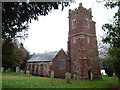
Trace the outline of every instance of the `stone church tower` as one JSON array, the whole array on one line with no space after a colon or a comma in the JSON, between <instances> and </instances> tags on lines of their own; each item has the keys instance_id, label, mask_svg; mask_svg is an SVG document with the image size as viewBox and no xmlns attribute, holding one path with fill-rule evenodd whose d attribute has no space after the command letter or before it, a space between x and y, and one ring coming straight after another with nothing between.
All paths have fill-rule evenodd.
<instances>
[{"instance_id":1,"label":"stone church tower","mask_svg":"<svg viewBox=\"0 0 120 90\"><path fill-rule=\"evenodd\" d=\"M88 10L81 6L83 5L80 3L78 8L74 10L69 9L69 29L68 42L68 46L69 64L69 70L76 79L84 80L95 79L103 79L101 78L100 67L100 62L98 56L97 42L96 37L95 26L95 22L92 20L91 9Z\"/></svg>"}]
</instances>

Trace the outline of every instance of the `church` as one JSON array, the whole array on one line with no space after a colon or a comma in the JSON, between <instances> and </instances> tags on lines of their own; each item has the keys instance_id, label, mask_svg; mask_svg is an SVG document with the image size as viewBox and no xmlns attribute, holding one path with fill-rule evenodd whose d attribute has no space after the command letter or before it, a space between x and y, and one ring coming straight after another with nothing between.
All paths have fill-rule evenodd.
<instances>
[{"instance_id":1,"label":"church","mask_svg":"<svg viewBox=\"0 0 120 90\"><path fill-rule=\"evenodd\" d=\"M98 55L97 40L96 36L95 23L92 19L92 13L91 9L87 9L82 6L82 3L80 3L78 8L77 8L74 10L69 9L69 23L68 42L68 49L69 50L65 51L62 49L59 51L48 52L35 55L34 55L27 61L26 66L26 70L29 70L32 75L36 75L46 77L50 77L52 71L53 74L54 72L54 77L59 78L65 78L65 74L68 72L70 72L73 78L79 80L98 80L102 79L100 70L101 70L100 60L99 59Z\"/></svg>"}]
</instances>

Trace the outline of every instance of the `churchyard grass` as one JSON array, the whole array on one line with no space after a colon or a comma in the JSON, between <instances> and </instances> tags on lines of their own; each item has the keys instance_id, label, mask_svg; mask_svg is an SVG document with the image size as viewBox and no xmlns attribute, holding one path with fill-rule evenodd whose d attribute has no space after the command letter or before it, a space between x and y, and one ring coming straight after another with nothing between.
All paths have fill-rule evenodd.
<instances>
[{"instance_id":1,"label":"churchyard grass","mask_svg":"<svg viewBox=\"0 0 120 90\"><path fill-rule=\"evenodd\" d=\"M111 84L118 84L118 79L113 77L103 76L102 75L103 80L92 80L88 81L76 80L72 80L72 83L71 84L67 84L65 80L65 79L54 78L44 77L35 76L22 74L18 74L13 72L3 72L2 75L2 88L106 88L110 87Z\"/></svg>"}]
</instances>

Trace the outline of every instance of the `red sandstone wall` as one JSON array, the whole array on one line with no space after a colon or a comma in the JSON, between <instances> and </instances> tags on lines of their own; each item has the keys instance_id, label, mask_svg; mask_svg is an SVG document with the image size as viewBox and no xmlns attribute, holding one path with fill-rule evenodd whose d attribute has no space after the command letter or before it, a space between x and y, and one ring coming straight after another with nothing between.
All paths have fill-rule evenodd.
<instances>
[{"instance_id":1,"label":"red sandstone wall","mask_svg":"<svg viewBox=\"0 0 120 90\"><path fill-rule=\"evenodd\" d=\"M79 7L77 7L79 8L73 11L69 10L69 31L68 35L69 33L68 42L68 48L70 64L70 69L72 73L72 74L76 74L78 75L78 79L82 79L87 80L88 78L88 73L89 69L91 71L93 75L93 79L99 78L100 76L100 67L98 58L97 49L96 36L95 27L95 23L92 19L92 16L90 10L89 11L84 8L81 6ZM87 19L89 23L88 27L84 26L86 25L85 22ZM73 26L72 24L74 19L75 21L76 19L76 24Z\"/></svg>"},{"instance_id":2,"label":"red sandstone wall","mask_svg":"<svg viewBox=\"0 0 120 90\"><path fill-rule=\"evenodd\" d=\"M60 51L56 57L54 59L52 65L52 70L54 71L55 77L59 78L57 77L61 78L65 78L64 77L67 71L67 57L66 53L62 50L60 50ZM64 68L60 68L59 66L61 58L62 59L64 59Z\"/></svg>"}]
</instances>

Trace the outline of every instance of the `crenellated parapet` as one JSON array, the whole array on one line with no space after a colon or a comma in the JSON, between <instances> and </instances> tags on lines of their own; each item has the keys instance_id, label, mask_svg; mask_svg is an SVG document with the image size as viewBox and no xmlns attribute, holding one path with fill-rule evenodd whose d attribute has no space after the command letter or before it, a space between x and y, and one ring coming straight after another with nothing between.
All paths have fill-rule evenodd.
<instances>
[{"instance_id":1,"label":"crenellated parapet","mask_svg":"<svg viewBox=\"0 0 120 90\"><path fill-rule=\"evenodd\" d=\"M69 15L73 14L71 15L73 15L81 13L84 13L88 15L92 16L92 12L91 8L87 9L82 6L82 3L79 3L79 7L73 10L69 9Z\"/></svg>"}]
</instances>

